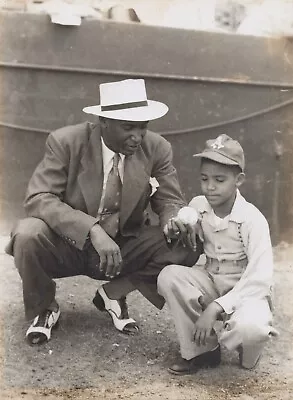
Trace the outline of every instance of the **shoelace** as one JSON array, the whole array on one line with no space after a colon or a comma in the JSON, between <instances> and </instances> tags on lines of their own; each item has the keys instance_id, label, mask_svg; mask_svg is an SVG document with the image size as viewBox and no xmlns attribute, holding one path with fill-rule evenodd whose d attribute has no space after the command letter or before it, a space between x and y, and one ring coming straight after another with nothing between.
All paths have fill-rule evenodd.
<instances>
[{"instance_id":1,"label":"shoelace","mask_svg":"<svg viewBox=\"0 0 293 400\"><path fill-rule=\"evenodd\" d=\"M52 312L51 310L47 310L44 314L39 316L38 322L36 326L40 326L45 327L48 325L48 321Z\"/></svg>"}]
</instances>

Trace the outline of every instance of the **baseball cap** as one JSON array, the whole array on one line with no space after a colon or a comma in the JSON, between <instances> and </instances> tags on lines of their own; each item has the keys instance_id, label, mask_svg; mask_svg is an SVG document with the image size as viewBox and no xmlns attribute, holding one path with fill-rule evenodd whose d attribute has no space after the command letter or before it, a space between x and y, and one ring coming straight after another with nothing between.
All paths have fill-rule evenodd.
<instances>
[{"instance_id":1,"label":"baseball cap","mask_svg":"<svg viewBox=\"0 0 293 400\"><path fill-rule=\"evenodd\" d=\"M244 152L242 147L239 142L233 139L226 134L222 134L215 139L207 140L205 149L200 153L192 155L195 157L199 157L209 159L222 164L229 165L238 165L244 172L245 165L245 161Z\"/></svg>"}]
</instances>

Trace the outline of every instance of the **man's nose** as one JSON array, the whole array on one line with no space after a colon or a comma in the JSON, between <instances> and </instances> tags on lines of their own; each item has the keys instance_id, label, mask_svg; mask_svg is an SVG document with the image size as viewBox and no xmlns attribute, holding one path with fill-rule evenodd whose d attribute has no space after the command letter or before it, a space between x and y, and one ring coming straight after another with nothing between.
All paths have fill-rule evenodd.
<instances>
[{"instance_id":1,"label":"man's nose","mask_svg":"<svg viewBox=\"0 0 293 400\"><path fill-rule=\"evenodd\" d=\"M139 143L141 142L144 132L140 129L137 129L133 131L131 137L134 142Z\"/></svg>"}]
</instances>

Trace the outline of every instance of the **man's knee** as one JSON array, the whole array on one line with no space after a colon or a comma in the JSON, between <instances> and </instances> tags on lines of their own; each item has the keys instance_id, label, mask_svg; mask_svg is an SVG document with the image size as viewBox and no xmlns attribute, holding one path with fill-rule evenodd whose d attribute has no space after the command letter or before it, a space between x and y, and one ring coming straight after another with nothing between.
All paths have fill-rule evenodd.
<instances>
[{"instance_id":1,"label":"man's knee","mask_svg":"<svg viewBox=\"0 0 293 400\"><path fill-rule=\"evenodd\" d=\"M157 281L157 285L159 294L163 295L163 296L168 292L172 291L176 285L178 278L183 267L179 265L168 265L161 271L158 277Z\"/></svg>"},{"instance_id":2,"label":"man's knee","mask_svg":"<svg viewBox=\"0 0 293 400\"><path fill-rule=\"evenodd\" d=\"M37 246L41 238L50 236L51 230L48 226L43 220L36 218L31 217L20 220L16 225L12 232L11 239L6 248L6 253L13 255L15 248L24 249L28 250L32 248L33 249Z\"/></svg>"}]
</instances>

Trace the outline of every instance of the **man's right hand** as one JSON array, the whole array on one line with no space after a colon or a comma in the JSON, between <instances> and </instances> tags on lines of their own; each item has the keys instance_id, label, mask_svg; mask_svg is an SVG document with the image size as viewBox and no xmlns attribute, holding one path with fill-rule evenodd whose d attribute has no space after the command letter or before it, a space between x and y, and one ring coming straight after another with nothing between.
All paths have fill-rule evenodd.
<instances>
[{"instance_id":1,"label":"man's right hand","mask_svg":"<svg viewBox=\"0 0 293 400\"><path fill-rule=\"evenodd\" d=\"M100 271L104 273L106 277L112 278L120 274L122 266L122 258L119 246L117 244L103 229L98 223L91 228L90 233L90 238L93 246L99 255L100 259L100 263L99 267Z\"/></svg>"},{"instance_id":2,"label":"man's right hand","mask_svg":"<svg viewBox=\"0 0 293 400\"><path fill-rule=\"evenodd\" d=\"M203 234L201 224L198 222L194 222L182 221L178 215L177 217L171 218L168 222L164 228L164 233L166 237L169 242L174 238L179 239L183 242L183 245L186 245L194 251L198 250L197 249L196 236L198 235L201 241L203 241Z\"/></svg>"}]
</instances>

